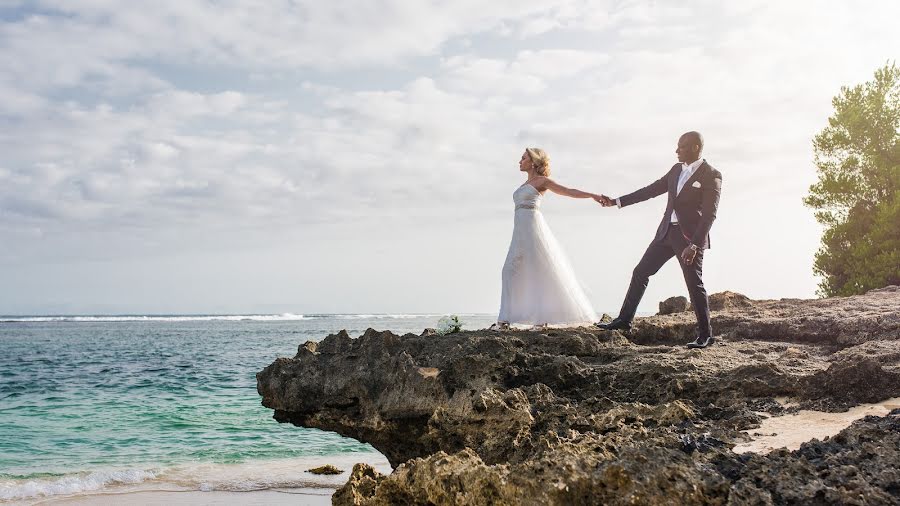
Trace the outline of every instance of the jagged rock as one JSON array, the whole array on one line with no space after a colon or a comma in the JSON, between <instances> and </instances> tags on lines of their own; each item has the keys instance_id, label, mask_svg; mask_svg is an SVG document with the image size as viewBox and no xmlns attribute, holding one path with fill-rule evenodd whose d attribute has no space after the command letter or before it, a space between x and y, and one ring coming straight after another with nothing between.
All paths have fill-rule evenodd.
<instances>
[{"instance_id":1,"label":"jagged rock","mask_svg":"<svg viewBox=\"0 0 900 506\"><path fill-rule=\"evenodd\" d=\"M328 464L328 465L321 466L314 468L306 470L312 474L323 475L332 475L341 474L343 471L332 465Z\"/></svg>"},{"instance_id":2,"label":"jagged rock","mask_svg":"<svg viewBox=\"0 0 900 506\"><path fill-rule=\"evenodd\" d=\"M348 481L344 486L338 489L332 497L332 503L335 504L359 506L373 504L375 492L381 482L384 480L385 476L377 471L370 465L363 463L355 464Z\"/></svg>"},{"instance_id":3,"label":"jagged rock","mask_svg":"<svg viewBox=\"0 0 900 506\"><path fill-rule=\"evenodd\" d=\"M441 452L402 464L390 475L383 478L374 491L368 487L367 495L350 483L346 488L354 489L348 494L361 499L351 504L335 496L334 504L377 505L412 504L461 505L479 506L487 504L502 506L561 504L638 504L659 505L682 504L722 504L716 497L728 492L729 482L720 476L707 477L702 470L691 465L690 458L675 450L659 448L627 449L622 453L633 458L611 459L604 455L585 452L575 445L563 444L540 459L513 465L487 465L470 448L451 455Z\"/></svg>"},{"instance_id":4,"label":"jagged rock","mask_svg":"<svg viewBox=\"0 0 900 506\"><path fill-rule=\"evenodd\" d=\"M890 286L857 296L810 300L790 299L750 301L748 306L736 306L711 313L714 334L732 339L793 342L843 348L878 340L900 340L900 286ZM695 339L696 321L693 313L659 315L635 320L629 339L638 344L679 344ZM730 298L736 304L740 304L740 297Z\"/></svg>"},{"instance_id":5,"label":"jagged rock","mask_svg":"<svg viewBox=\"0 0 900 506\"><path fill-rule=\"evenodd\" d=\"M709 305L710 311L723 311L736 308L745 308L753 305L753 301L744 295L734 292L726 291L709 295ZM693 305L685 296L673 296L659 303L659 310L658 315L666 315L685 312L691 312L694 310Z\"/></svg>"},{"instance_id":6,"label":"jagged rock","mask_svg":"<svg viewBox=\"0 0 900 506\"><path fill-rule=\"evenodd\" d=\"M897 464L900 460L900 410L895 410L886 417L865 417L837 435L824 441L813 440L794 452L779 450L767 455L748 454L731 463L726 456L715 464L724 470L731 464L740 470L730 498L733 504L886 504L900 504L900 469Z\"/></svg>"},{"instance_id":7,"label":"jagged rock","mask_svg":"<svg viewBox=\"0 0 900 506\"><path fill-rule=\"evenodd\" d=\"M745 308L751 306L752 302L749 298L742 294L728 291L716 293L709 296L709 307L711 311L721 311L739 308ZM692 305L689 310L693 311Z\"/></svg>"},{"instance_id":8,"label":"jagged rock","mask_svg":"<svg viewBox=\"0 0 900 506\"><path fill-rule=\"evenodd\" d=\"M891 287L855 297L814 300L748 301L729 295L727 309L714 312L713 326L722 344L699 352L682 346L694 336L693 313L683 313L638 319L629 334L592 328L554 329L548 333L467 331L442 337L391 334L370 329L355 340L344 332L326 337L315 348L301 346L294 358L279 358L257 375L257 389L277 421L329 430L372 444L396 467L388 477L357 465L347 484L334 495L333 504L696 504L863 503L887 504L900 502L897 413L881 419L866 419L825 442L807 444L796 452L777 451L769 455L735 455L729 447L747 437L741 431L758 427L762 412L781 413L785 409L775 397L791 397L799 408L838 410L857 404L900 396L900 287Z\"/></svg>"},{"instance_id":9,"label":"jagged rock","mask_svg":"<svg viewBox=\"0 0 900 506\"><path fill-rule=\"evenodd\" d=\"M689 311L689 302L687 298L683 296L673 296L659 303L659 315L664 315Z\"/></svg>"}]
</instances>

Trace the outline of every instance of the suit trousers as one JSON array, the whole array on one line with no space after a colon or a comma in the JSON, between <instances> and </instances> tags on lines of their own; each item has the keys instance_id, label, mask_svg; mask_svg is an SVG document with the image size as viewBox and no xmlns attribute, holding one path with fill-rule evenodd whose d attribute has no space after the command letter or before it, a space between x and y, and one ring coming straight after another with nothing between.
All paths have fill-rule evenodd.
<instances>
[{"instance_id":1,"label":"suit trousers","mask_svg":"<svg viewBox=\"0 0 900 506\"><path fill-rule=\"evenodd\" d=\"M647 249L642 258L634 270L630 285L623 304L619 314L620 319L627 322L632 321L649 282L649 277L655 274L670 259L674 256L680 264L697 320L698 326L698 336L702 338L710 337L712 333L711 329L708 297L702 279L703 250L698 251L692 263L688 266L681 258L681 254L690 242L684 236L680 227L676 224L671 224L662 241L654 240Z\"/></svg>"}]
</instances>

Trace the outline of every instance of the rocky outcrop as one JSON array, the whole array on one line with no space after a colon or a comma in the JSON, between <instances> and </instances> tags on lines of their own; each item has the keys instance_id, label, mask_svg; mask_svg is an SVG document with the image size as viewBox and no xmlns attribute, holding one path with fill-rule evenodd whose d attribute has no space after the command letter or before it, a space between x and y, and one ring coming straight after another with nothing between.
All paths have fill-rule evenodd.
<instances>
[{"instance_id":1,"label":"rocky outcrop","mask_svg":"<svg viewBox=\"0 0 900 506\"><path fill-rule=\"evenodd\" d=\"M744 295L733 292L727 291L709 295L709 307L711 311L720 311L750 307L754 302ZM674 296L660 302L658 315L665 315L693 311L693 304L689 302L688 298L684 296Z\"/></svg>"},{"instance_id":2,"label":"rocky outcrop","mask_svg":"<svg viewBox=\"0 0 900 506\"><path fill-rule=\"evenodd\" d=\"M900 396L900 287L891 287L855 297L814 300L753 301L731 294L714 314L713 325L722 343L698 352L681 346L693 337L694 315L685 312L639 319L629 334L587 328L500 332L477 331L448 335L400 335L372 330L353 340L345 331L300 346L294 358L280 358L257 375L259 393L278 421L329 430L372 444L387 457L396 470L387 477L359 464L333 500L337 504L770 504L797 502L880 504L900 503L900 475L895 467L900 458L900 411L879 419L865 419L826 442L811 442L796 452L778 451L768 455L735 455L729 448L748 437L740 431L757 427L762 416L787 410L776 398L792 397L795 407L838 410L857 404Z\"/></svg>"},{"instance_id":3,"label":"rocky outcrop","mask_svg":"<svg viewBox=\"0 0 900 506\"><path fill-rule=\"evenodd\" d=\"M900 287L893 286L872 291L860 296L810 300L792 299L750 301L743 296L726 292L710 296L714 332L728 339L775 341L812 344L818 346L841 348L876 340L900 340ZM655 316L636 320L630 339L639 344L678 344L694 339L695 321L693 313L683 312L675 314Z\"/></svg>"},{"instance_id":4,"label":"rocky outcrop","mask_svg":"<svg viewBox=\"0 0 900 506\"><path fill-rule=\"evenodd\" d=\"M688 311L691 306L686 296L673 296L659 303L659 315L666 315Z\"/></svg>"},{"instance_id":5,"label":"rocky outcrop","mask_svg":"<svg viewBox=\"0 0 900 506\"><path fill-rule=\"evenodd\" d=\"M349 482L335 493L334 504L520 504L533 505L556 504L717 504L750 505L805 504L897 504L900 478L896 463L900 461L900 409L888 417L863 419L826 442L815 440L792 452L780 450L764 456L751 454L738 456L725 450L713 450L699 459L684 446L681 450L635 445L610 458L598 453L571 450L580 446L577 442L559 446L560 450L537 460L511 465L486 465L474 451L467 449L452 455L443 452L405 462L389 476L382 475L366 464L357 464Z\"/></svg>"}]
</instances>

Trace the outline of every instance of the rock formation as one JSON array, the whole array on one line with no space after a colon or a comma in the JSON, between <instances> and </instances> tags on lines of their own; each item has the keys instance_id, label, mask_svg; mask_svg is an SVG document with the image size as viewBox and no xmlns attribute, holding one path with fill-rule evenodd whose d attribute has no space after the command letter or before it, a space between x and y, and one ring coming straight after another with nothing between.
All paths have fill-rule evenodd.
<instances>
[{"instance_id":1,"label":"rock formation","mask_svg":"<svg viewBox=\"0 0 900 506\"><path fill-rule=\"evenodd\" d=\"M500 332L474 331L448 335L400 335L372 330L353 340L345 331L300 346L294 358L279 358L257 375L259 393L278 421L328 430L371 444L388 458L395 470L386 477L363 465L356 465L347 484L333 495L334 504L779 504L783 503L900 504L900 409L883 418L867 417L827 441L811 441L796 451L779 450L766 455L735 454L730 447L749 438L743 431L758 427L761 417L799 409L840 410L856 404L900 396L900 287L889 287L860 296L817 300L751 301L738 294L714 295L713 327L721 343L705 350L688 350L682 345L694 337L694 316L689 311L638 319L628 334L584 328ZM786 397L794 401L789 409L777 400Z\"/></svg>"},{"instance_id":2,"label":"rock formation","mask_svg":"<svg viewBox=\"0 0 900 506\"><path fill-rule=\"evenodd\" d=\"M678 313L687 311L692 309L687 297L683 296L673 296L659 303L659 311L658 315L665 315Z\"/></svg>"}]
</instances>

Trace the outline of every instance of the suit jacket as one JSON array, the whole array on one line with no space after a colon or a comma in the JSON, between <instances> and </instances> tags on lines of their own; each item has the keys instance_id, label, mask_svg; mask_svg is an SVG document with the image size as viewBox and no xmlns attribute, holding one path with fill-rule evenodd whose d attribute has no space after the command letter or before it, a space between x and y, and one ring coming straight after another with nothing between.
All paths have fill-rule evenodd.
<instances>
[{"instance_id":1,"label":"suit jacket","mask_svg":"<svg viewBox=\"0 0 900 506\"><path fill-rule=\"evenodd\" d=\"M622 207L641 202L668 192L668 203L653 242L662 242L668 230L673 212L686 239L700 247L706 249L710 247L709 231L716 216L721 190L722 174L704 160L684 185L681 192L676 194L678 180L682 171L682 163L677 163L660 179L641 189L619 198Z\"/></svg>"}]
</instances>

